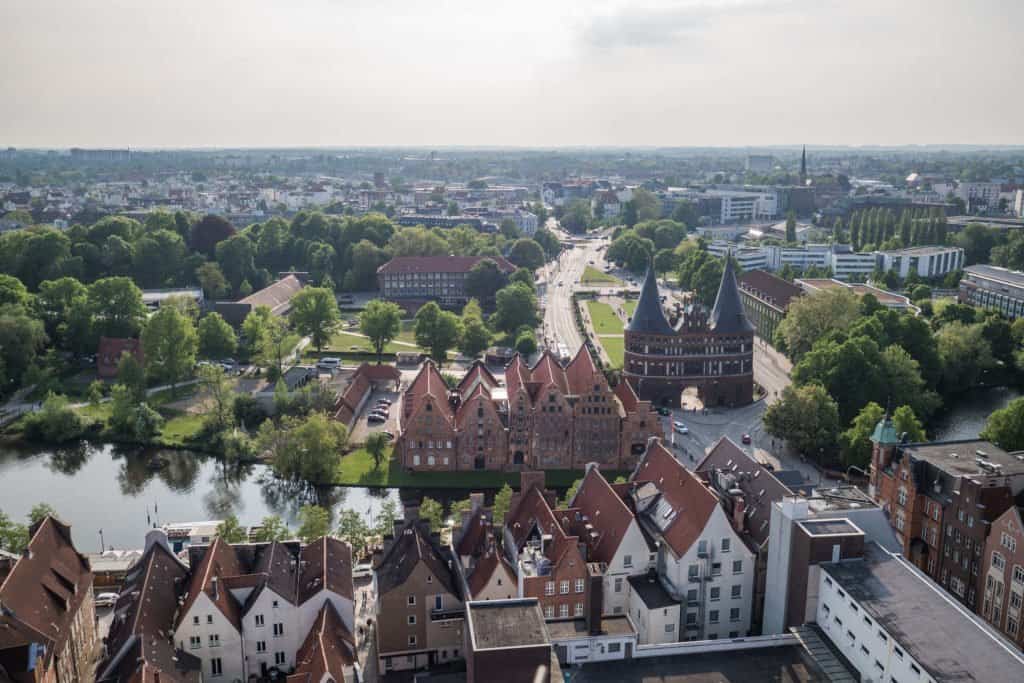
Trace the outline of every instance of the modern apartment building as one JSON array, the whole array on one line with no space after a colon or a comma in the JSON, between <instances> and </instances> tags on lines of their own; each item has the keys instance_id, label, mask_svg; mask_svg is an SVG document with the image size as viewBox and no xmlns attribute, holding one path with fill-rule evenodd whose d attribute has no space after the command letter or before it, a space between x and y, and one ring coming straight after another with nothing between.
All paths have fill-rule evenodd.
<instances>
[{"instance_id":1,"label":"modern apartment building","mask_svg":"<svg viewBox=\"0 0 1024 683\"><path fill-rule=\"evenodd\" d=\"M755 326L757 337L771 343L776 329L783 319L791 301L804 293L800 287L763 270L750 270L744 272L738 277L737 281L746 316Z\"/></svg>"},{"instance_id":2,"label":"modern apartment building","mask_svg":"<svg viewBox=\"0 0 1024 683\"><path fill-rule=\"evenodd\" d=\"M972 265L965 268L959 287L958 300L963 303L998 311L1008 318L1013 319L1024 316L1024 273L990 265Z\"/></svg>"},{"instance_id":3,"label":"modern apartment building","mask_svg":"<svg viewBox=\"0 0 1024 683\"><path fill-rule=\"evenodd\" d=\"M44 683L78 683L92 678L95 659L99 653L96 635L92 572L87 559L74 548L70 526L50 515L29 527L30 538L26 551L18 558L0 553L0 680L33 681Z\"/></svg>"},{"instance_id":4,"label":"modern apartment building","mask_svg":"<svg viewBox=\"0 0 1024 683\"><path fill-rule=\"evenodd\" d=\"M464 305L470 299L465 290L465 279L470 270L485 257L471 256L427 256L423 257L396 257L379 267L377 271L380 292L384 298L398 302L409 301L417 302L436 301L444 307L456 307ZM507 275L515 271L515 266L502 257L492 257L500 270Z\"/></svg>"},{"instance_id":5,"label":"modern apartment building","mask_svg":"<svg viewBox=\"0 0 1024 683\"><path fill-rule=\"evenodd\" d=\"M395 450L405 467L414 470L476 470L581 469L589 462L598 462L609 470L631 469L651 435L661 435L661 424L649 401L640 401L624 381L612 389L584 345L565 368L547 351L531 369L517 354L506 368L503 387L481 362L476 361L454 390L449 390L435 364L427 360L403 396Z\"/></svg>"},{"instance_id":6,"label":"modern apartment building","mask_svg":"<svg viewBox=\"0 0 1024 683\"><path fill-rule=\"evenodd\" d=\"M882 270L894 272L901 279L906 279L911 272L922 278L930 278L941 277L962 268L964 261L964 250L959 247L933 246L923 246L897 250L877 252Z\"/></svg>"}]
</instances>

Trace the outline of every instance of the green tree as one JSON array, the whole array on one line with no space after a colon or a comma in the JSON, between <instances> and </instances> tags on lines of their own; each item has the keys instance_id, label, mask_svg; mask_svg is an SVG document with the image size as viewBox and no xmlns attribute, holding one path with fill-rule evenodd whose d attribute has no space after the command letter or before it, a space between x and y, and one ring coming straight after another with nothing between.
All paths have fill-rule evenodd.
<instances>
[{"instance_id":1,"label":"green tree","mask_svg":"<svg viewBox=\"0 0 1024 683\"><path fill-rule=\"evenodd\" d=\"M183 379L188 376L195 364L198 345L198 336L191 320L172 307L161 307L152 317L143 332L142 343L148 374L157 380L170 383L172 395L176 395L177 384Z\"/></svg>"},{"instance_id":2,"label":"green tree","mask_svg":"<svg viewBox=\"0 0 1024 683\"><path fill-rule=\"evenodd\" d=\"M140 403L145 401L147 384L145 370L135 354L124 352L121 356L118 365L117 381L129 391L133 401Z\"/></svg>"},{"instance_id":3,"label":"green tree","mask_svg":"<svg viewBox=\"0 0 1024 683\"><path fill-rule=\"evenodd\" d=\"M339 524L336 531L337 536L351 546L354 560L358 560L365 555L369 547L369 536L371 530L363 518L356 510L346 509L341 512L339 518Z\"/></svg>"},{"instance_id":4,"label":"green tree","mask_svg":"<svg viewBox=\"0 0 1024 683\"><path fill-rule=\"evenodd\" d=\"M797 387L790 385L784 389L780 400L769 407L765 414L764 421L766 430L773 435L785 439L800 452L820 462L825 458L826 451L830 452L835 447L839 433L839 415L836 403L824 388L816 383Z\"/></svg>"},{"instance_id":5,"label":"green tree","mask_svg":"<svg viewBox=\"0 0 1024 683\"><path fill-rule=\"evenodd\" d=\"M988 417L984 430L980 434L981 438L991 441L1006 451L1015 451L1024 450L1024 398L1018 398L1009 403L1006 407L995 411Z\"/></svg>"},{"instance_id":6,"label":"green tree","mask_svg":"<svg viewBox=\"0 0 1024 683\"><path fill-rule=\"evenodd\" d=\"M568 508L575 497L582 483L582 478L578 478L573 481L567 490L559 506L562 508Z\"/></svg>"},{"instance_id":7,"label":"green tree","mask_svg":"<svg viewBox=\"0 0 1024 683\"><path fill-rule=\"evenodd\" d=\"M957 393L977 385L982 372L994 366L994 360L989 343L983 336L983 329L980 324L966 325L960 322L951 322L942 327L936 335L938 353L942 363L942 378L940 386L944 393L949 394Z\"/></svg>"},{"instance_id":8,"label":"green tree","mask_svg":"<svg viewBox=\"0 0 1024 683\"><path fill-rule=\"evenodd\" d=\"M448 349L454 347L458 341L461 333L461 323L457 316L450 312L441 310L435 302L428 302L417 311L414 333L417 344L429 350L431 357L441 365L446 359Z\"/></svg>"},{"instance_id":9,"label":"green tree","mask_svg":"<svg viewBox=\"0 0 1024 683\"><path fill-rule=\"evenodd\" d=\"M424 497L420 503L419 512L419 517L430 522L430 528L432 532L439 532L444 526L444 508L441 503L429 497Z\"/></svg>"},{"instance_id":10,"label":"green tree","mask_svg":"<svg viewBox=\"0 0 1024 683\"><path fill-rule=\"evenodd\" d=\"M329 418L324 413L313 413L303 418L284 417L278 426L267 420L261 425L257 435L257 441L261 450L270 454L272 466L277 474L285 479L302 480L316 486L328 485L334 482L341 459L341 453L347 443L348 434L344 425Z\"/></svg>"},{"instance_id":11,"label":"green tree","mask_svg":"<svg viewBox=\"0 0 1024 683\"><path fill-rule=\"evenodd\" d=\"M197 279L207 299L214 300L223 298L228 293L228 282L220 268L215 262L204 262L195 271Z\"/></svg>"},{"instance_id":12,"label":"green tree","mask_svg":"<svg viewBox=\"0 0 1024 683\"><path fill-rule=\"evenodd\" d=\"M246 529L242 527L236 515L230 514L219 524L216 530L216 536L220 538L225 542L230 544L243 543L248 540L248 535Z\"/></svg>"},{"instance_id":13,"label":"green tree","mask_svg":"<svg viewBox=\"0 0 1024 683\"><path fill-rule=\"evenodd\" d=\"M497 291L507 283L508 279L494 260L488 258L480 261L474 265L466 275L464 286L467 295L480 301L491 302ZM534 276L530 272L531 282Z\"/></svg>"},{"instance_id":14,"label":"green tree","mask_svg":"<svg viewBox=\"0 0 1024 683\"><path fill-rule=\"evenodd\" d=\"M642 188L637 188L633 192L631 201L636 211L636 222L648 221L658 219L661 215L661 204L657 197L651 192Z\"/></svg>"},{"instance_id":15,"label":"green tree","mask_svg":"<svg viewBox=\"0 0 1024 683\"><path fill-rule=\"evenodd\" d=\"M379 300L372 300L360 314L359 321L361 330L370 340L374 347L378 364L381 363L384 348L399 335L401 327L401 309L396 303Z\"/></svg>"},{"instance_id":16,"label":"green tree","mask_svg":"<svg viewBox=\"0 0 1024 683\"><path fill-rule=\"evenodd\" d=\"M282 541L290 538L290 531L287 526L279 516L275 515L271 515L263 518L259 526L253 533L253 538L255 542L263 542Z\"/></svg>"},{"instance_id":17,"label":"green tree","mask_svg":"<svg viewBox=\"0 0 1024 683\"><path fill-rule=\"evenodd\" d=\"M365 447L367 451L371 456L374 462L374 469L379 470L383 462L387 451L388 443L387 437L381 432L373 432L367 436L365 443Z\"/></svg>"},{"instance_id":18,"label":"green tree","mask_svg":"<svg viewBox=\"0 0 1024 683\"><path fill-rule=\"evenodd\" d=\"M521 283L515 283L507 286L498 292L496 296L496 309L491 321L492 325L498 330L511 334L524 325L533 328L538 324L537 299L535 294L531 288Z\"/></svg>"},{"instance_id":19,"label":"green tree","mask_svg":"<svg viewBox=\"0 0 1024 683\"><path fill-rule=\"evenodd\" d=\"M191 227L190 245L193 250L201 252L208 258L214 258L216 246L236 233L234 226L224 218L216 215L208 214Z\"/></svg>"},{"instance_id":20,"label":"green tree","mask_svg":"<svg viewBox=\"0 0 1024 683\"><path fill-rule=\"evenodd\" d=\"M397 505L392 498L386 498L381 505L381 509L377 515L376 526L374 530L377 534L382 536L394 533L394 522L400 518Z\"/></svg>"},{"instance_id":21,"label":"green tree","mask_svg":"<svg viewBox=\"0 0 1024 683\"><path fill-rule=\"evenodd\" d=\"M495 496L492 510L493 520L496 525L502 525L509 510L513 493L511 488L508 483L505 483Z\"/></svg>"},{"instance_id":22,"label":"green tree","mask_svg":"<svg viewBox=\"0 0 1024 683\"><path fill-rule=\"evenodd\" d=\"M198 353L200 357L208 359L222 359L232 357L237 349L237 337L233 329L223 318L219 313L213 312L203 317L200 321L198 327Z\"/></svg>"},{"instance_id":23,"label":"green tree","mask_svg":"<svg viewBox=\"0 0 1024 683\"><path fill-rule=\"evenodd\" d=\"M449 517L454 520L455 525L458 526L462 523L464 513L468 513L472 508L472 501L469 497L463 499L452 501L449 506Z\"/></svg>"},{"instance_id":24,"label":"green tree","mask_svg":"<svg viewBox=\"0 0 1024 683\"><path fill-rule=\"evenodd\" d=\"M11 304L24 307L28 306L31 300L31 296L23 283L17 278L8 274L0 273L0 305L6 305Z\"/></svg>"},{"instance_id":25,"label":"green tree","mask_svg":"<svg viewBox=\"0 0 1024 683\"><path fill-rule=\"evenodd\" d=\"M794 243L797 241L796 226L796 219L794 211L789 211L786 216L785 233L785 239L787 243Z\"/></svg>"},{"instance_id":26,"label":"green tree","mask_svg":"<svg viewBox=\"0 0 1024 683\"><path fill-rule=\"evenodd\" d=\"M479 304L475 300L471 299L464 308L462 314L462 333L458 347L463 354L469 357L477 357L487 349L490 343L491 333L483 319Z\"/></svg>"},{"instance_id":27,"label":"green tree","mask_svg":"<svg viewBox=\"0 0 1024 683\"><path fill-rule=\"evenodd\" d=\"M530 356L537 352L538 346L534 332L530 329L522 329L517 335L515 339L515 349L521 354L525 356Z\"/></svg>"},{"instance_id":28,"label":"green tree","mask_svg":"<svg viewBox=\"0 0 1024 683\"><path fill-rule=\"evenodd\" d=\"M311 338L312 343L319 353L330 340L331 334L336 327L340 318L337 302L333 293L328 288L306 287L296 294L293 298L290 316L292 323L300 333Z\"/></svg>"},{"instance_id":29,"label":"green tree","mask_svg":"<svg viewBox=\"0 0 1024 683\"><path fill-rule=\"evenodd\" d=\"M848 466L852 465L864 469L870 462L872 450L871 436L878 423L884 416L884 410L878 403L870 402L860 410L848 429L841 433L839 438L842 462Z\"/></svg>"},{"instance_id":30,"label":"green tree","mask_svg":"<svg viewBox=\"0 0 1024 683\"><path fill-rule=\"evenodd\" d=\"M243 281L251 278L255 271L255 249L250 239L244 234L236 234L216 244L216 261L225 278L232 287L237 289Z\"/></svg>"},{"instance_id":31,"label":"green tree","mask_svg":"<svg viewBox=\"0 0 1024 683\"><path fill-rule=\"evenodd\" d=\"M790 358L797 361L814 347L815 342L835 332L844 331L859 318L859 303L855 294L845 288L836 288L798 298L792 301L782 322L776 330L776 345L781 347Z\"/></svg>"},{"instance_id":32,"label":"green tree","mask_svg":"<svg viewBox=\"0 0 1024 683\"><path fill-rule=\"evenodd\" d=\"M101 380L94 380L89 384L87 392L87 400L90 406L94 407L98 406L104 395L105 385Z\"/></svg>"},{"instance_id":33,"label":"green tree","mask_svg":"<svg viewBox=\"0 0 1024 683\"><path fill-rule=\"evenodd\" d=\"M516 241L513 245L509 253L509 260L515 265L531 270L535 270L543 265L545 261L544 252L540 244L532 239L524 238Z\"/></svg>"},{"instance_id":34,"label":"green tree","mask_svg":"<svg viewBox=\"0 0 1024 683\"><path fill-rule=\"evenodd\" d=\"M330 512L325 508L313 505L304 505L299 511L300 526L296 534L304 543L310 543L328 535L330 530Z\"/></svg>"},{"instance_id":35,"label":"green tree","mask_svg":"<svg viewBox=\"0 0 1024 683\"><path fill-rule=\"evenodd\" d=\"M209 365L199 368L197 375L203 396L209 407L206 416L208 423L212 425L217 433L222 433L233 425L235 392L233 384L220 366Z\"/></svg>"},{"instance_id":36,"label":"green tree","mask_svg":"<svg viewBox=\"0 0 1024 683\"><path fill-rule=\"evenodd\" d=\"M129 277L108 277L96 281L88 287L88 300L97 334L109 337L136 337L146 320L147 310L143 302L141 291Z\"/></svg>"},{"instance_id":37,"label":"green tree","mask_svg":"<svg viewBox=\"0 0 1024 683\"><path fill-rule=\"evenodd\" d=\"M916 443L924 442L927 438L923 427L910 406L904 405L896 409L893 414L893 421L897 434L901 435L906 434L909 442Z\"/></svg>"},{"instance_id":38,"label":"green tree","mask_svg":"<svg viewBox=\"0 0 1024 683\"><path fill-rule=\"evenodd\" d=\"M49 504L41 501L32 507L28 515L30 525L33 525L41 521L48 516L57 516L56 510Z\"/></svg>"},{"instance_id":39,"label":"green tree","mask_svg":"<svg viewBox=\"0 0 1024 683\"><path fill-rule=\"evenodd\" d=\"M508 283L521 283L527 285L530 289L534 291L536 290L535 277L534 273L524 268L518 268L509 278Z\"/></svg>"},{"instance_id":40,"label":"green tree","mask_svg":"<svg viewBox=\"0 0 1024 683\"><path fill-rule=\"evenodd\" d=\"M565 205L560 221L563 228L569 232L579 234L587 231L590 227L593 221L593 217L590 202L584 199L574 199Z\"/></svg>"},{"instance_id":41,"label":"green tree","mask_svg":"<svg viewBox=\"0 0 1024 683\"><path fill-rule=\"evenodd\" d=\"M62 443L79 438L85 430L85 423L81 417L69 404L68 400L63 396L50 393L44 402L41 409L26 416L22 422L24 434L28 439L52 443Z\"/></svg>"},{"instance_id":42,"label":"green tree","mask_svg":"<svg viewBox=\"0 0 1024 683\"><path fill-rule=\"evenodd\" d=\"M13 521L0 509L0 549L15 554L21 554L27 546L29 541L28 529L26 525L20 524Z\"/></svg>"},{"instance_id":43,"label":"green tree","mask_svg":"<svg viewBox=\"0 0 1024 683\"><path fill-rule=\"evenodd\" d=\"M32 365L45 344L46 336L43 323L30 315L24 308L13 304L0 305L0 381L5 379L8 385L20 382L23 376Z\"/></svg>"}]
</instances>

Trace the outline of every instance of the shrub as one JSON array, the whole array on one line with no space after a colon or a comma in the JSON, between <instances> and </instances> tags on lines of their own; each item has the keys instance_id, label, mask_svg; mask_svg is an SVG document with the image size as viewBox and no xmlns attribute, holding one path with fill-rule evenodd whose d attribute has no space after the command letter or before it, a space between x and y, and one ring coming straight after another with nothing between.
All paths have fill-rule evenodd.
<instances>
[{"instance_id":1,"label":"shrub","mask_svg":"<svg viewBox=\"0 0 1024 683\"><path fill-rule=\"evenodd\" d=\"M26 437L32 440L53 443L61 443L79 438L84 432L86 428L86 423L76 411L71 407L64 396L50 393L45 400L40 410L26 417L23 424Z\"/></svg>"}]
</instances>

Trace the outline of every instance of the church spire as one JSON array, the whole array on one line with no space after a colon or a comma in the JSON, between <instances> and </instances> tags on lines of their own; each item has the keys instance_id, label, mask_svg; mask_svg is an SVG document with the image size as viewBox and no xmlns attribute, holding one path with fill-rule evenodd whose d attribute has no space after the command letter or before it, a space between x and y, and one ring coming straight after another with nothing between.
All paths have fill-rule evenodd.
<instances>
[{"instance_id":1,"label":"church spire","mask_svg":"<svg viewBox=\"0 0 1024 683\"><path fill-rule=\"evenodd\" d=\"M804 145L802 149L800 169L800 178L801 184L805 184L807 176L806 157L806 145Z\"/></svg>"}]
</instances>

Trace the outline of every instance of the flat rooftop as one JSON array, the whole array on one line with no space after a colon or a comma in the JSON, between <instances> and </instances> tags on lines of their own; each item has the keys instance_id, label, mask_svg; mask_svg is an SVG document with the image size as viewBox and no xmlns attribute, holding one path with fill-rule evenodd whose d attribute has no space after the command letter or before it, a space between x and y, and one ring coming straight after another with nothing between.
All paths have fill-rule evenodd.
<instances>
[{"instance_id":1,"label":"flat rooftop","mask_svg":"<svg viewBox=\"0 0 1024 683\"><path fill-rule=\"evenodd\" d=\"M883 628L937 681L1003 681L1020 680L1024 665L1024 656L995 634L927 578L902 559L886 552L872 542L865 547L865 558L824 564L820 566Z\"/></svg>"},{"instance_id":2,"label":"flat rooftop","mask_svg":"<svg viewBox=\"0 0 1024 683\"><path fill-rule=\"evenodd\" d=\"M965 274L973 275L1017 286L1024 286L1024 273L996 266L981 264L968 266L964 268Z\"/></svg>"},{"instance_id":3,"label":"flat rooftop","mask_svg":"<svg viewBox=\"0 0 1024 683\"><path fill-rule=\"evenodd\" d=\"M815 488L813 494L808 500L810 509L817 514L837 510L844 510L874 508L878 505L865 493L855 486L837 486L826 488Z\"/></svg>"},{"instance_id":4,"label":"flat rooftop","mask_svg":"<svg viewBox=\"0 0 1024 683\"><path fill-rule=\"evenodd\" d=\"M667 593L657 578L653 578L646 575L639 575L635 576L630 576L628 580L633 591L637 593L648 609L657 609L680 604Z\"/></svg>"},{"instance_id":5,"label":"flat rooftop","mask_svg":"<svg viewBox=\"0 0 1024 683\"><path fill-rule=\"evenodd\" d=\"M904 453L908 453L918 460L923 460L953 476L995 476L996 472L991 466L996 465L999 474L1008 476L1024 474L1024 454L1009 453L989 441L977 440L963 440L903 445L902 449Z\"/></svg>"},{"instance_id":6,"label":"flat rooftop","mask_svg":"<svg viewBox=\"0 0 1024 683\"><path fill-rule=\"evenodd\" d=\"M914 256L938 254L956 250L956 247L942 246L917 246L901 249L891 250L887 250L881 253L896 256Z\"/></svg>"},{"instance_id":7,"label":"flat rooftop","mask_svg":"<svg viewBox=\"0 0 1024 683\"><path fill-rule=\"evenodd\" d=\"M828 680L815 669L808 667L801 655L801 648L797 646L782 646L770 648L647 658L586 664L575 670L572 683L749 683L753 681L771 681L775 683L823 683Z\"/></svg>"},{"instance_id":8,"label":"flat rooftop","mask_svg":"<svg viewBox=\"0 0 1024 683\"><path fill-rule=\"evenodd\" d=\"M847 519L843 518L835 519L812 519L799 521L798 523L810 536L823 536L845 534L862 534L863 532Z\"/></svg>"},{"instance_id":9,"label":"flat rooftop","mask_svg":"<svg viewBox=\"0 0 1024 683\"><path fill-rule=\"evenodd\" d=\"M502 648L546 645L550 642L538 601L533 599L524 599L481 601L472 601L466 604L466 620L474 647L477 651Z\"/></svg>"},{"instance_id":10,"label":"flat rooftop","mask_svg":"<svg viewBox=\"0 0 1024 683\"><path fill-rule=\"evenodd\" d=\"M579 618L570 620L552 621L547 623L547 629L552 641L563 640L585 637L589 635L585 619ZM612 636L630 635L636 632L627 617L623 616L602 616L600 628L601 635Z\"/></svg>"}]
</instances>

